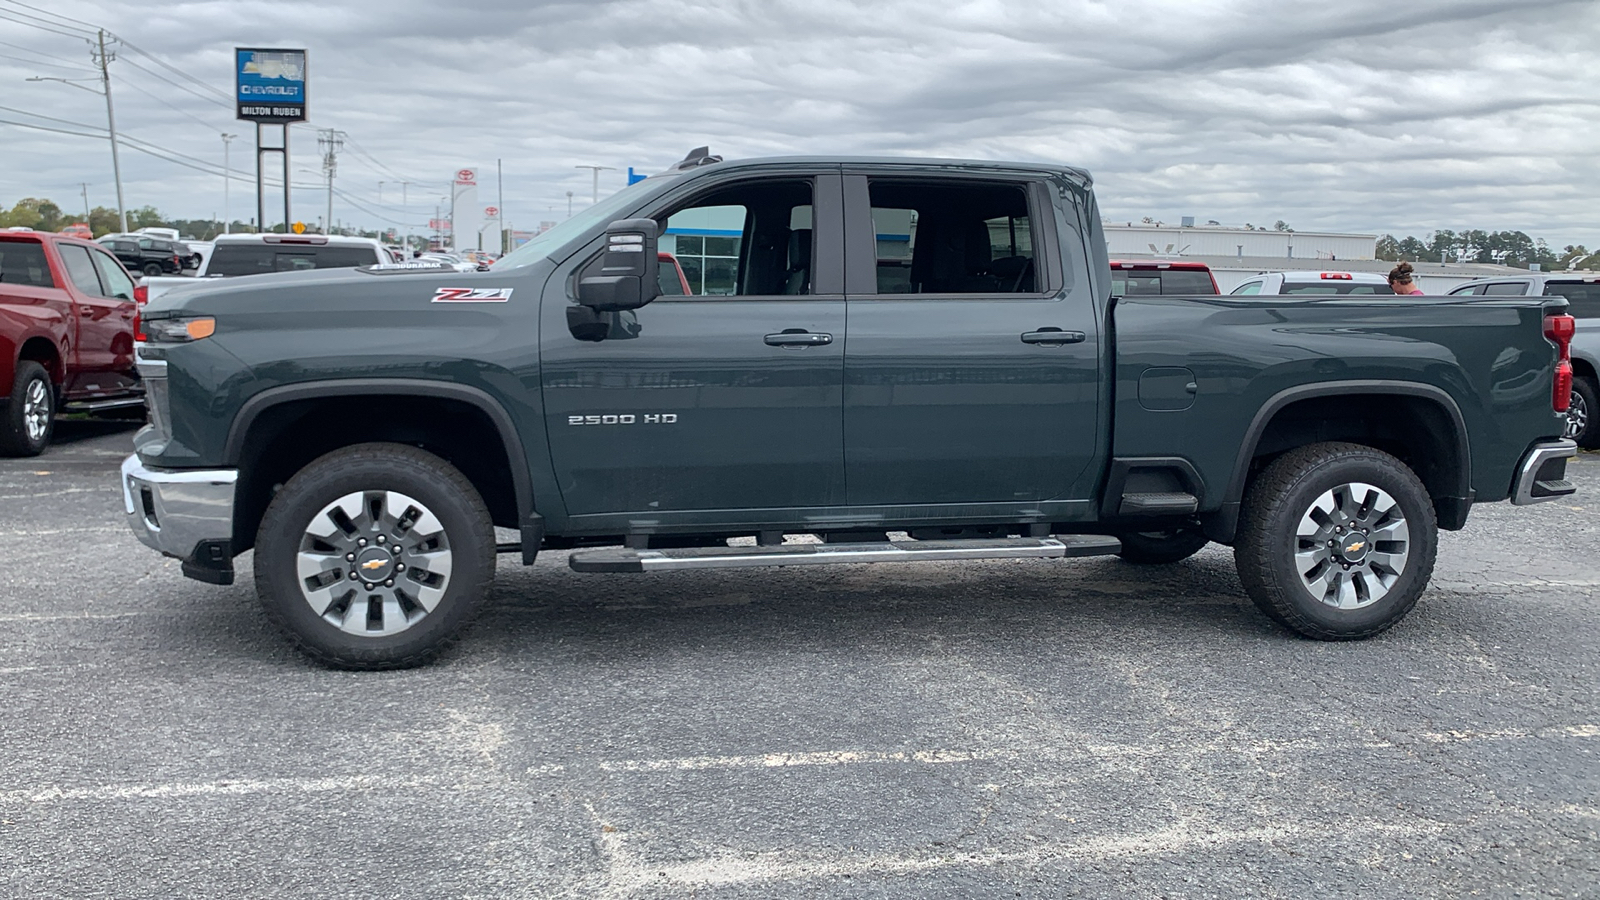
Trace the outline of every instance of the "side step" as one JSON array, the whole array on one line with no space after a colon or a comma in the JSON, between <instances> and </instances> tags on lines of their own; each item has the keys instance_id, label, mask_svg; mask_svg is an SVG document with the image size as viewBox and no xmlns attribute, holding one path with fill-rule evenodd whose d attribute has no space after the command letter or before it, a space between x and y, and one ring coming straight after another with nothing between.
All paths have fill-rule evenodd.
<instances>
[{"instance_id":1,"label":"side step","mask_svg":"<svg viewBox=\"0 0 1600 900\"><path fill-rule=\"evenodd\" d=\"M1198 500L1193 494L1176 492L1169 493L1134 493L1124 494L1121 499L1119 514L1125 516L1183 514L1194 513L1198 507Z\"/></svg>"},{"instance_id":2,"label":"side step","mask_svg":"<svg viewBox=\"0 0 1600 900\"><path fill-rule=\"evenodd\" d=\"M1059 558L1110 555L1120 552L1120 541L1113 537L1067 535L1050 538L1023 538L879 542L738 547L711 547L653 550L610 548L574 552L568 559L573 571L589 573L636 573L678 570L853 563L901 562L1014 558Z\"/></svg>"},{"instance_id":3,"label":"side step","mask_svg":"<svg viewBox=\"0 0 1600 900\"><path fill-rule=\"evenodd\" d=\"M63 412L76 413L90 413L144 406L146 401L142 395L132 397L98 400L75 401L63 404Z\"/></svg>"}]
</instances>

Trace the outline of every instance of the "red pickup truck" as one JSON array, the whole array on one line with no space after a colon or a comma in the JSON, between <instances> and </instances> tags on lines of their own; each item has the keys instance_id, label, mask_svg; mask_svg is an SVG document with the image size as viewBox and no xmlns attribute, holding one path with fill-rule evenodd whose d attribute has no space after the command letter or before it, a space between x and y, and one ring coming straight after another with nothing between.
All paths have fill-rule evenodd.
<instances>
[{"instance_id":1,"label":"red pickup truck","mask_svg":"<svg viewBox=\"0 0 1600 900\"><path fill-rule=\"evenodd\" d=\"M137 312L134 281L116 259L95 243L69 236L25 230L0 230L0 455L31 456L41 453L49 443L57 410L99 412L143 406L143 389L135 370L133 351Z\"/></svg>"}]
</instances>

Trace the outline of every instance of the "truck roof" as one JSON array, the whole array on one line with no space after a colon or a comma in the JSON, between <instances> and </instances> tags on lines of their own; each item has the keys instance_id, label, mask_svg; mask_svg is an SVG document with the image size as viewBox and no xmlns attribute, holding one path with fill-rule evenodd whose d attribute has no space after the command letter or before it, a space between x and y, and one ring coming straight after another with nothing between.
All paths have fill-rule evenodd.
<instances>
[{"instance_id":1,"label":"truck roof","mask_svg":"<svg viewBox=\"0 0 1600 900\"><path fill-rule=\"evenodd\" d=\"M948 168L991 170L997 172L1046 172L1059 175L1085 185L1092 184L1092 179L1087 170L1059 163L924 157L794 155L790 156L759 157L708 162L693 167L668 169L658 175L686 175L712 166L719 169L784 165L831 165L873 167Z\"/></svg>"}]
</instances>

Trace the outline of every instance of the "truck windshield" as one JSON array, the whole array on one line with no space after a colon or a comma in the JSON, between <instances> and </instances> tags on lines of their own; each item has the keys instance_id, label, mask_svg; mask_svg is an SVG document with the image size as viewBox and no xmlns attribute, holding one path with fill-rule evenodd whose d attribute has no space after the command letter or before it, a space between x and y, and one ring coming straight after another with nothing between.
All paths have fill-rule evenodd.
<instances>
[{"instance_id":1,"label":"truck windshield","mask_svg":"<svg viewBox=\"0 0 1600 900\"><path fill-rule=\"evenodd\" d=\"M366 247L285 245L240 243L236 244L221 244L215 247L206 271L208 276L238 276L310 269L359 267L373 265L381 261L373 248Z\"/></svg>"},{"instance_id":2,"label":"truck windshield","mask_svg":"<svg viewBox=\"0 0 1600 900\"><path fill-rule=\"evenodd\" d=\"M513 268L532 264L545 258L551 251L596 225L608 223L659 189L664 183L676 180L677 175L656 175L631 185L533 237L494 264L493 269Z\"/></svg>"}]
</instances>

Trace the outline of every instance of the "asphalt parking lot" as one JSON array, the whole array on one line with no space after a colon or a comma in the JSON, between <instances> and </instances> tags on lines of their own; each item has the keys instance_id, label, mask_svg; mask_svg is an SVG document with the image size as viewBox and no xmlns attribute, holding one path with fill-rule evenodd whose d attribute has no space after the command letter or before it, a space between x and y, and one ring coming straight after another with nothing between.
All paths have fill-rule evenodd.
<instances>
[{"instance_id":1,"label":"asphalt parking lot","mask_svg":"<svg viewBox=\"0 0 1600 900\"><path fill-rule=\"evenodd\" d=\"M529 570L502 556L495 603L456 649L430 669L369 675L324 671L289 651L256 609L247 559L234 587L200 585L137 543L124 526L115 474L132 427L67 421L44 458L0 461L0 711L0 897L233 897L1205 897L1594 896L1600 893L1600 615L1600 454L1575 465L1576 500L1533 507L1478 506L1466 531L1444 536L1433 588L1401 626L1368 643L1322 645L1276 629L1243 598L1228 550L1213 547L1177 566L1139 570L1114 560L1008 561L627 576L578 576L553 552Z\"/></svg>"}]
</instances>

